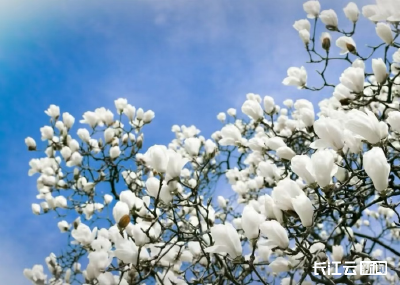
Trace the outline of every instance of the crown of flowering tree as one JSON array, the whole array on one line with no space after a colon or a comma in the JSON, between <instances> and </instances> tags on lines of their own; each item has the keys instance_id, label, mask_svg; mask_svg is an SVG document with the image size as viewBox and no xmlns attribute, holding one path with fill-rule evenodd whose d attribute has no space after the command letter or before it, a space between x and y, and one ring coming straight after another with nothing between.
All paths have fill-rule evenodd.
<instances>
[{"instance_id":1,"label":"crown of flowering tree","mask_svg":"<svg viewBox=\"0 0 400 285\"><path fill-rule=\"evenodd\" d=\"M284 100L283 106L276 105L272 97L249 93L241 108L242 116L233 107L216 117L224 125L207 140L195 126L172 126L175 137L169 145L155 145L143 150L144 129L155 117L154 111L137 109L122 98L116 100L114 112L104 108L84 112L80 127L76 127L75 118L69 113L60 113L59 106L51 105L45 113L50 117L50 124L40 129L42 145L29 136L25 141L30 151L44 151L45 157L30 160L29 176L37 174L38 203L31 204L34 215L53 214L59 218L58 227L68 238L68 243L60 256L52 253L45 260L48 270L39 265L24 270L24 275L35 285L97 284L102 285L165 284L399 284L400 232L399 194L400 150L400 45L399 41L400 0L377 0L376 4L362 7L362 15L371 21L382 44L366 48L368 55L359 50L353 37L361 12L353 1L343 9L346 18L354 24L351 31L342 30L335 10L322 10L319 1L307 1L303 6L308 19L296 20L293 27L298 31L311 64L319 64L320 87L308 86L306 67L290 67L282 84L332 95L318 103L319 113L309 100ZM387 261L387 275L377 276L362 275L362 261ZM315 270L316 263L331 267L336 263L354 263L353 275L325 273L321 269ZM328 62L340 61L347 64L338 81L327 78ZM214 188L219 178L226 178L230 186L230 194ZM316 35L317 24L327 29L320 35ZM331 34L339 35L334 46Z\"/></svg>"}]
</instances>

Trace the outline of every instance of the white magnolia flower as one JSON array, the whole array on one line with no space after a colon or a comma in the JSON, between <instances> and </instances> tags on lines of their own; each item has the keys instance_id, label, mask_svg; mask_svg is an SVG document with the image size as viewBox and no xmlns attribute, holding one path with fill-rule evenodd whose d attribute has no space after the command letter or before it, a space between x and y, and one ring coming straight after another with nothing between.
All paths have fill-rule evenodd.
<instances>
[{"instance_id":1,"label":"white magnolia flower","mask_svg":"<svg viewBox=\"0 0 400 285\"><path fill-rule=\"evenodd\" d=\"M305 30L310 31L311 26L310 22L306 19L300 19L302 20L295 21L294 25L292 26L298 31L302 31L300 30L307 29Z\"/></svg>"},{"instance_id":2,"label":"white magnolia flower","mask_svg":"<svg viewBox=\"0 0 400 285\"><path fill-rule=\"evenodd\" d=\"M332 248L332 259L335 261L341 262L343 258L344 254L344 250L342 246L340 245L333 245Z\"/></svg>"},{"instance_id":3,"label":"white magnolia flower","mask_svg":"<svg viewBox=\"0 0 400 285\"><path fill-rule=\"evenodd\" d=\"M211 227L211 235L214 241L214 245L205 249L206 252L215 253L227 254L233 259L238 257L242 255L242 247L239 236L235 228L229 222L224 224L219 224Z\"/></svg>"},{"instance_id":4,"label":"white magnolia flower","mask_svg":"<svg viewBox=\"0 0 400 285\"><path fill-rule=\"evenodd\" d=\"M269 268L273 271L271 272L278 274L276 273L284 272L288 271L290 268L290 262L286 259L282 257L279 257L269 264Z\"/></svg>"},{"instance_id":5,"label":"white magnolia flower","mask_svg":"<svg viewBox=\"0 0 400 285\"><path fill-rule=\"evenodd\" d=\"M219 141L219 144L223 146L234 145L235 145L239 144L242 140L241 132L240 131L236 126L232 124L228 124L221 129L221 133L222 137Z\"/></svg>"},{"instance_id":6,"label":"white magnolia flower","mask_svg":"<svg viewBox=\"0 0 400 285\"><path fill-rule=\"evenodd\" d=\"M376 26L376 32L379 37L387 44L389 45L392 44L393 40L393 37L392 32L390 26L386 23L379 22Z\"/></svg>"},{"instance_id":7,"label":"white magnolia flower","mask_svg":"<svg viewBox=\"0 0 400 285\"><path fill-rule=\"evenodd\" d=\"M297 86L299 90L300 89L301 89L306 85L307 81L307 73L304 67L302 66L301 68L295 67L290 67L287 71L287 75L289 76L285 78L282 83L285 85Z\"/></svg>"},{"instance_id":8,"label":"white magnolia flower","mask_svg":"<svg viewBox=\"0 0 400 285\"><path fill-rule=\"evenodd\" d=\"M48 116L55 120L59 117L60 113L60 108L57 106L52 104L52 105L49 106L49 107L45 112Z\"/></svg>"},{"instance_id":9,"label":"white magnolia flower","mask_svg":"<svg viewBox=\"0 0 400 285\"><path fill-rule=\"evenodd\" d=\"M390 172L390 165L387 161L386 157L382 149L378 147L374 147L365 153L363 157L364 168L367 174L371 179L373 183L376 190L380 192L388 188L388 180Z\"/></svg>"},{"instance_id":10,"label":"white magnolia flower","mask_svg":"<svg viewBox=\"0 0 400 285\"><path fill-rule=\"evenodd\" d=\"M378 84L384 84L388 76L387 68L386 65L382 59L383 58L378 58L380 59L372 59L372 69L374 73L375 78Z\"/></svg>"},{"instance_id":11,"label":"white magnolia flower","mask_svg":"<svg viewBox=\"0 0 400 285\"><path fill-rule=\"evenodd\" d=\"M268 239L268 246L274 247L278 247L281 249L286 249L289 245L289 241L288 236L286 231L279 222L273 220L271 221L266 221L260 224L260 229L262 234L266 236Z\"/></svg>"},{"instance_id":12,"label":"white magnolia flower","mask_svg":"<svg viewBox=\"0 0 400 285\"><path fill-rule=\"evenodd\" d=\"M353 39L353 38L345 36L342 36L337 39L336 44L339 48L341 48L340 54L346 54L349 52L354 54L357 52L356 49L356 44Z\"/></svg>"},{"instance_id":13,"label":"white magnolia flower","mask_svg":"<svg viewBox=\"0 0 400 285\"><path fill-rule=\"evenodd\" d=\"M256 121L257 121L263 118L263 111L260 105L257 101L253 100L246 100L242 106L241 111L252 119Z\"/></svg>"},{"instance_id":14,"label":"white magnolia flower","mask_svg":"<svg viewBox=\"0 0 400 285\"><path fill-rule=\"evenodd\" d=\"M307 155L295 155L291 160L291 167L292 171L296 174L308 184L312 184L312 183L316 182L315 178L310 172L307 168L308 165L311 164L311 158Z\"/></svg>"},{"instance_id":15,"label":"white magnolia flower","mask_svg":"<svg viewBox=\"0 0 400 285\"><path fill-rule=\"evenodd\" d=\"M372 144L378 143L381 140L387 137L388 133L388 127L386 123L378 120L374 113L366 109L366 113L359 110L353 109L348 114L348 119L346 123L346 128L352 132L362 137Z\"/></svg>"},{"instance_id":16,"label":"white magnolia flower","mask_svg":"<svg viewBox=\"0 0 400 285\"><path fill-rule=\"evenodd\" d=\"M355 2L349 2L345 8L343 10L345 14L346 18L347 18L354 23L358 21L360 11L359 10Z\"/></svg>"},{"instance_id":17,"label":"white magnolia flower","mask_svg":"<svg viewBox=\"0 0 400 285\"><path fill-rule=\"evenodd\" d=\"M334 163L334 158L331 151L326 149L316 151L311 157L311 163L307 164L306 168L310 174L311 173L320 187L325 187L332 183L332 178L336 173L339 167Z\"/></svg>"},{"instance_id":18,"label":"white magnolia flower","mask_svg":"<svg viewBox=\"0 0 400 285\"><path fill-rule=\"evenodd\" d=\"M252 206L248 205L244 208L242 215L241 223L246 237L250 240L255 239L258 237L259 233L259 226L263 220L259 213L258 213Z\"/></svg>"},{"instance_id":19,"label":"white magnolia flower","mask_svg":"<svg viewBox=\"0 0 400 285\"><path fill-rule=\"evenodd\" d=\"M313 219L314 209L311 200L305 195L300 195L292 199L292 203L295 211L299 216L302 223L304 227L311 227L313 223Z\"/></svg>"},{"instance_id":20,"label":"white magnolia flower","mask_svg":"<svg viewBox=\"0 0 400 285\"><path fill-rule=\"evenodd\" d=\"M303 4L303 8L306 13L308 18L314 18L318 17L318 16L320 12L320 5L319 1L315 0L310 0L312 1L308 1Z\"/></svg>"},{"instance_id":21,"label":"white magnolia flower","mask_svg":"<svg viewBox=\"0 0 400 285\"><path fill-rule=\"evenodd\" d=\"M337 15L335 11L331 9L327 10L325 10L321 11L320 16L319 16L322 22L326 25L327 29L332 30L337 30L338 28L338 19Z\"/></svg>"}]
</instances>

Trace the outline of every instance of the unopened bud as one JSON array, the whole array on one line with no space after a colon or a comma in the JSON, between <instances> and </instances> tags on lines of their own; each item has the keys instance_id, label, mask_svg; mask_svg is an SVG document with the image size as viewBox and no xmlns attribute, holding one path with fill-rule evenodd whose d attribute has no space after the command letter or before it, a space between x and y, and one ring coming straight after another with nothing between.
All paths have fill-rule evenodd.
<instances>
[{"instance_id":1,"label":"unopened bud","mask_svg":"<svg viewBox=\"0 0 400 285\"><path fill-rule=\"evenodd\" d=\"M321 40L322 48L326 50L327 51L329 51L331 44L331 37L329 33L325 32L323 33L322 34L320 40Z\"/></svg>"},{"instance_id":2,"label":"unopened bud","mask_svg":"<svg viewBox=\"0 0 400 285\"><path fill-rule=\"evenodd\" d=\"M356 49L354 45L347 43L346 42L346 46L349 52L353 54L357 53L356 52Z\"/></svg>"},{"instance_id":3,"label":"unopened bud","mask_svg":"<svg viewBox=\"0 0 400 285\"><path fill-rule=\"evenodd\" d=\"M328 38L324 38L322 42L322 45L323 49L326 49L324 50L329 51L331 43L330 45L330 39Z\"/></svg>"},{"instance_id":4,"label":"unopened bud","mask_svg":"<svg viewBox=\"0 0 400 285\"><path fill-rule=\"evenodd\" d=\"M128 225L130 222L130 217L129 215L126 215L122 216L118 223L118 227L121 229L125 229Z\"/></svg>"}]
</instances>

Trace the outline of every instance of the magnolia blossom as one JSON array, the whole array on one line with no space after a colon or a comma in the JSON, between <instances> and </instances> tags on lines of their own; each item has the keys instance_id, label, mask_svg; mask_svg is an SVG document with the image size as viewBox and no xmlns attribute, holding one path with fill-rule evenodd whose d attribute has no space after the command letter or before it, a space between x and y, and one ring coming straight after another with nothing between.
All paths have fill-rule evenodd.
<instances>
[{"instance_id":1,"label":"magnolia blossom","mask_svg":"<svg viewBox=\"0 0 400 285\"><path fill-rule=\"evenodd\" d=\"M365 153L363 157L364 168L367 174L371 179L373 183L376 190L380 192L388 188L388 179L390 172L390 165L387 161L386 157L382 149L378 147L374 147Z\"/></svg>"},{"instance_id":2,"label":"magnolia blossom","mask_svg":"<svg viewBox=\"0 0 400 285\"><path fill-rule=\"evenodd\" d=\"M320 39L323 50L324 48L327 51L329 51L331 44L331 37L329 33L325 32L324 31L321 35Z\"/></svg>"},{"instance_id":3,"label":"magnolia blossom","mask_svg":"<svg viewBox=\"0 0 400 285\"><path fill-rule=\"evenodd\" d=\"M53 119L57 119L59 117L60 113L60 108L58 106L51 104L53 105L50 105L48 109L45 112L47 115Z\"/></svg>"},{"instance_id":4,"label":"magnolia blossom","mask_svg":"<svg viewBox=\"0 0 400 285\"><path fill-rule=\"evenodd\" d=\"M350 90L356 93L362 93L364 90L364 69L357 67L350 67L345 70L344 71L340 77L340 82L346 87Z\"/></svg>"},{"instance_id":5,"label":"magnolia blossom","mask_svg":"<svg viewBox=\"0 0 400 285\"><path fill-rule=\"evenodd\" d=\"M240 130L234 125L233 124L229 124L225 126L224 126L221 131L222 138L219 140L219 144L220 144L223 146L231 145L235 145L241 142L242 138Z\"/></svg>"},{"instance_id":6,"label":"magnolia blossom","mask_svg":"<svg viewBox=\"0 0 400 285\"><path fill-rule=\"evenodd\" d=\"M309 43L310 39L310 32L308 30L304 29L303 29L299 31L299 35L304 44L307 45Z\"/></svg>"},{"instance_id":7,"label":"magnolia blossom","mask_svg":"<svg viewBox=\"0 0 400 285\"><path fill-rule=\"evenodd\" d=\"M119 114L121 114L123 112L125 108L128 104L127 99L123 98L120 98L114 101L115 105L116 108Z\"/></svg>"},{"instance_id":8,"label":"magnolia blossom","mask_svg":"<svg viewBox=\"0 0 400 285\"><path fill-rule=\"evenodd\" d=\"M242 112L251 118L256 121L262 119L263 117L263 111L260 105L257 101L251 100L246 100L242 106L242 109L241 107Z\"/></svg>"},{"instance_id":9,"label":"magnolia blossom","mask_svg":"<svg viewBox=\"0 0 400 285\"><path fill-rule=\"evenodd\" d=\"M226 224L221 224L211 227L211 234L214 241L214 245L205 249L206 252L219 253L224 254L228 254L232 258L238 257L242 255L242 247L239 236L235 228L229 223L224 223Z\"/></svg>"},{"instance_id":10,"label":"magnolia blossom","mask_svg":"<svg viewBox=\"0 0 400 285\"><path fill-rule=\"evenodd\" d=\"M290 264L288 260L282 257L279 257L269 264L269 268L273 271L271 272L278 273L288 271L290 268Z\"/></svg>"},{"instance_id":11,"label":"magnolia blossom","mask_svg":"<svg viewBox=\"0 0 400 285\"><path fill-rule=\"evenodd\" d=\"M295 155L291 160L291 168L294 173L295 173L304 180L307 184L311 184L315 182L316 181L314 176L310 173L307 167L311 162L311 158L307 155Z\"/></svg>"},{"instance_id":12,"label":"magnolia blossom","mask_svg":"<svg viewBox=\"0 0 400 285\"><path fill-rule=\"evenodd\" d=\"M42 141L49 140L51 140L52 139L54 135L54 131L52 127L48 126L43 126L45 127L40 128L41 133L41 137Z\"/></svg>"},{"instance_id":13,"label":"magnolia blossom","mask_svg":"<svg viewBox=\"0 0 400 285\"><path fill-rule=\"evenodd\" d=\"M389 123L391 130L395 131L396 132L400 132L400 112L398 111L392 111L394 112L390 112L388 116L387 121Z\"/></svg>"},{"instance_id":14,"label":"magnolia blossom","mask_svg":"<svg viewBox=\"0 0 400 285\"><path fill-rule=\"evenodd\" d=\"M306 164L306 169L311 173L320 187L325 187L330 184L332 177L337 173L338 167L334 162L334 158L331 151L326 149L324 150L319 150L311 156L311 163Z\"/></svg>"},{"instance_id":15,"label":"magnolia blossom","mask_svg":"<svg viewBox=\"0 0 400 285\"><path fill-rule=\"evenodd\" d=\"M249 205L244 208L242 215L241 224L244 231L247 238L251 240L257 238L259 234L259 226L263 220L259 213L251 206Z\"/></svg>"},{"instance_id":16,"label":"magnolia blossom","mask_svg":"<svg viewBox=\"0 0 400 285\"><path fill-rule=\"evenodd\" d=\"M136 265L138 261L138 248L135 243L131 240L127 240L123 239L124 240L119 240L116 244L116 250L114 251L114 255L120 260L128 264L132 264ZM143 254L148 251L141 251L143 257Z\"/></svg>"},{"instance_id":17,"label":"magnolia blossom","mask_svg":"<svg viewBox=\"0 0 400 285\"><path fill-rule=\"evenodd\" d=\"M357 3L351 2L347 4L347 5L343 10L345 14L346 18L347 18L354 23L358 21L360 11L359 10L356 4Z\"/></svg>"},{"instance_id":18,"label":"magnolia blossom","mask_svg":"<svg viewBox=\"0 0 400 285\"><path fill-rule=\"evenodd\" d=\"M267 114L272 114L275 109L275 104L274 99L270 96L265 96L263 100L264 109Z\"/></svg>"},{"instance_id":19,"label":"magnolia blossom","mask_svg":"<svg viewBox=\"0 0 400 285\"><path fill-rule=\"evenodd\" d=\"M344 250L342 246L340 245L333 245L332 248L332 259L335 261L341 262L343 258L344 252Z\"/></svg>"},{"instance_id":20,"label":"magnolia blossom","mask_svg":"<svg viewBox=\"0 0 400 285\"><path fill-rule=\"evenodd\" d=\"M390 27L387 23L383 23L381 22L376 24L376 32L379 37L387 44L389 45L392 44L393 40L393 37L392 32Z\"/></svg>"},{"instance_id":21,"label":"magnolia blossom","mask_svg":"<svg viewBox=\"0 0 400 285\"><path fill-rule=\"evenodd\" d=\"M312 226L313 222L313 218L314 210L311 200L305 195L300 195L292 199L292 204L295 211L299 216L302 224L304 225L302 226L308 227Z\"/></svg>"},{"instance_id":22,"label":"magnolia blossom","mask_svg":"<svg viewBox=\"0 0 400 285\"><path fill-rule=\"evenodd\" d=\"M29 151L30 150L36 150L36 143L34 139L30 137L27 137L25 140L25 144L27 145Z\"/></svg>"},{"instance_id":23,"label":"magnolia blossom","mask_svg":"<svg viewBox=\"0 0 400 285\"><path fill-rule=\"evenodd\" d=\"M195 156L198 155L199 151L200 151L201 143L200 139L196 138L187 138L185 141L185 146L184 144L185 149L191 156Z\"/></svg>"},{"instance_id":24,"label":"magnolia blossom","mask_svg":"<svg viewBox=\"0 0 400 285\"><path fill-rule=\"evenodd\" d=\"M284 146L276 149L276 155L282 159L291 160L296 154L290 147Z\"/></svg>"},{"instance_id":25,"label":"magnolia blossom","mask_svg":"<svg viewBox=\"0 0 400 285\"><path fill-rule=\"evenodd\" d=\"M344 36L337 38L336 45L340 48L341 48L340 54L347 54L348 52L352 53L356 53L356 45L354 41L351 37Z\"/></svg>"},{"instance_id":26,"label":"magnolia blossom","mask_svg":"<svg viewBox=\"0 0 400 285\"><path fill-rule=\"evenodd\" d=\"M262 234L266 236L268 239L268 246L274 247L278 247L282 249L286 249L289 245L289 241L288 236L286 231L279 222L273 220L271 221L266 221L260 224L260 229Z\"/></svg>"},{"instance_id":27,"label":"magnolia blossom","mask_svg":"<svg viewBox=\"0 0 400 285\"><path fill-rule=\"evenodd\" d=\"M70 129L73 125L75 121L75 119L70 113L66 112L62 114L63 121L64 125L67 129Z\"/></svg>"},{"instance_id":28,"label":"magnolia blossom","mask_svg":"<svg viewBox=\"0 0 400 285\"><path fill-rule=\"evenodd\" d=\"M400 15L399 8L400 10L400 5L397 0L388 0L386 1L376 1L376 5L367 5L363 7L362 12L365 17L374 22L384 21L395 22L399 22L400 20Z\"/></svg>"},{"instance_id":29,"label":"magnolia blossom","mask_svg":"<svg viewBox=\"0 0 400 285\"><path fill-rule=\"evenodd\" d=\"M294 67L290 67L287 71L287 75L289 76L285 78L282 83L285 85L289 85L296 86L300 89L304 87L306 85L307 79L307 73L304 67L303 66L300 68Z\"/></svg>"},{"instance_id":30,"label":"magnolia blossom","mask_svg":"<svg viewBox=\"0 0 400 285\"><path fill-rule=\"evenodd\" d=\"M372 59L372 69L374 73L375 78L378 84L383 84L386 80L388 75L386 65L382 59L380 58L378 59Z\"/></svg>"},{"instance_id":31,"label":"magnolia blossom","mask_svg":"<svg viewBox=\"0 0 400 285\"><path fill-rule=\"evenodd\" d=\"M308 1L303 4L303 8L306 13L308 18L314 18L318 17L318 16L320 12L320 5L319 1L315 0L310 0L312 1Z\"/></svg>"},{"instance_id":32,"label":"magnolia blossom","mask_svg":"<svg viewBox=\"0 0 400 285\"><path fill-rule=\"evenodd\" d=\"M80 223L76 228L71 231L71 235L76 241L77 242L83 245L88 245L93 241L97 231L97 228L94 228L92 232L89 227L86 225L82 223Z\"/></svg>"},{"instance_id":33,"label":"magnolia blossom","mask_svg":"<svg viewBox=\"0 0 400 285\"><path fill-rule=\"evenodd\" d=\"M318 120L314 122L314 130L320 139L313 142L310 146L317 149L320 148L332 147L333 149L338 150L342 149L344 145L344 140L343 127L340 121L336 119L322 117Z\"/></svg>"},{"instance_id":34,"label":"magnolia blossom","mask_svg":"<svg viewBox=\"0 0 400 285\"><path fill-rule=\"evenodd\" d=\"M273 199L276 206L282 210L294 210L292 202L292 198L295 198L300 195L305 195L301 188L299 187L297 183L292 180L288 178L286 178L286 179L279 181L276 187L274 187L271 195Z\"/></svg>"},{"instance_id":35,"label":"magnolia blossom","mask_svg":"<svg viewBox=\"0 0 400 285\"><path fill-rule=\"evenodd\" d=\"M364 112L354 109L348 113L348 120L346 123L346 128L354 133L359 135L366 139L369 142L373 144L377 143L381 140L387 137L388 133L388 127L386 123L381 121L381 122L376 118L375 114L368 110Z\"/></svg>"},{"instance_id":36,"label":"magnolia blossom","mask_svg":"<svg viewBox=\"0 0 400 285\"><path fill-rule=\"evenodd\" d=\"M145 123L149 123L154 119L155 115L155 113L151 110L149 110L145 112L143 116L143 122Z\"/></svg>"},{"instance_id":37,"label":"magnolia blossom","mask_svg":"<svg viewBox=\"0 0 400 285\"><path fill-rule=\"evenodd\" d=\"M310 31L311 26L310 22L306 19L300 19L302 20L295 21L295 22L293 26L297 31L300 31L304 29L308 31Z\"/></svg>"},{"instance_id":38,"label":"magnolia blossom","mask_svg":"<svg viewBox=\"0 0 400 285\"><path fill-rule=\"evenodd\" d=\"M320 17L321 21L326 25L327 29L332 30L337 30L338 28L338 20L337 15L335 11L331 9L327 10L325 10L321 12Z\"/></svg>"}]
</instances>

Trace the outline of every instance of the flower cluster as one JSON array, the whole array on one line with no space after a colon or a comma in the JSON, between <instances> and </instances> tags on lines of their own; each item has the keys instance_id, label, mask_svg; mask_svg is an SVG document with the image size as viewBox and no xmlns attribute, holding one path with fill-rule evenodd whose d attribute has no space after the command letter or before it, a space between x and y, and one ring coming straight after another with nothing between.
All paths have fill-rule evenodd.
<instances>
[{"instance_id":1,"label":"flower cluster","mask_svg":"<svg viewBox=\"0 0 400 285\"><path fill-rule=\"evenodd\" d=\"M366 5L361 10L352 1L342 11L353 27L351 31L342 30L335 10L322 10L319 1L311 0L303 4L307 19L295 21L294 26L304 44L310 63L322 63L324 67L318 72L322 80L322 87L308 86L306 67L290 67L282 84L312 91L331 90L331 97L323 99L316 108L308 99L286 100L279 106L272 97L249 93L241 107L242 117L234 107L217 115L222 127L209 138L203 137L195 126L172 126L174 137L170 144L145 147L143 128L155 118L154 111L134 107L122 98L115 101L115 112L105 108L85 112L80 123L86 127L75 127L75 117L68 113L61 114L58 106L51 105L45 113L50 117L50 124L40 129L43 149L29 136L25 141L29 151L44 151L45 157L30 160L29 175L37 174L38 203L31 204L35 215L53 213L59 218L57 228L72 240L65 253L59 257L52 253L46 260L48 273L40 264L24 271L24 275L35 285L97 284L101 285L156 284L271 284L279 275L281 284L365 284L374 280L378 283L399 284L400 214L396 197L400 195L399 172L400 134L400 44L396 41L400 32L400 5L398 0L377 1L377 5ZM370 21L382 42L365 57L353 38L361 14ZM352 276L313 275L313 263L351 261L358 264ZM386 260L390 271L386 276L362 276L360 269L360 261ZM328 62L340 60L348 64L335 84L329 83L326 74ZM221 177L226 177L230 190L214 188ZM315 26L320 23L328 30L318 37ZM336 34L338 50L332 50L331 41Z\"/></svg>"}]
</instances>

